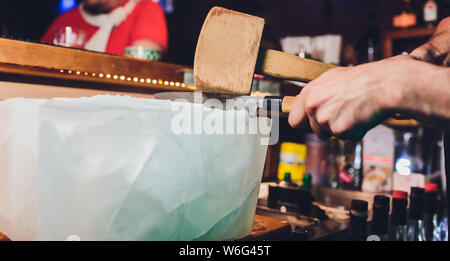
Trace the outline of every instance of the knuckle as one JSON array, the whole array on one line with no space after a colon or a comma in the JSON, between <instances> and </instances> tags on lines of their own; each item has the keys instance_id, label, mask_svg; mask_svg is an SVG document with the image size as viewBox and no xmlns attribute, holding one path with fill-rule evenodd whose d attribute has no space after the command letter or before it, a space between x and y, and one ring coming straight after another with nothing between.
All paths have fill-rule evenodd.
<instances>
[{"instance_id":1,"label":"knuckle","mask_svg":"<svg viewBox=\"0 0 450 261\"><path fill-rule=\"evenodd\" d=\"M348 130L347 124L339 122L336 123L332 124L331 123L330 129L334 135L340 137L345 135Z\"/></svg>"},{"instance_id":2,"label":"knuckle","mask_svg":"<svg viewBox=\"0 0 450 261\"><path fill-rule=\"evenodd\" d=\"M327 126L329 123L329 118L320 114L316 116L316 120L319 125L322 126Z\"/></svg>"},{"instance_id":3,"label":"knuckle","mask_svg":"<svg viewBox=\"0 0 450 261\"><path fill-rule=\"evenodd\" d=\"M317 106L316 106L315 102L311 99L307 99L305 103L305 108L306 112L310 115L315 115L316 109Z\"/></svg>"}]
</instances>

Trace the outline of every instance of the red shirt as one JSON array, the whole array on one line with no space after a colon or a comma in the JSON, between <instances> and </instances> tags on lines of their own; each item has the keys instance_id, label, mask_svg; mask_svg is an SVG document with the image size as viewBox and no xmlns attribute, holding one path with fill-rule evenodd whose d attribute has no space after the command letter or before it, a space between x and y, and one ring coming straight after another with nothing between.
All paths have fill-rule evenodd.
<instances>
[{"instance_id":1,"label":"red shirt","mask_svg":"<svg viewBox=\"0 0 450 261\"><path fill-rule=\"evenodd\" d=\"M114 28L111 34L105 52L114 54L123 55L125 48L131 46L136 40L149 40L157 43L162 46L164 50L167 50L168 42L168 34L166 21L164 13L160 5L150 0L143 0L138 2L134 9L122 23ZM57 28L68 26L86 31L86 42L97 32L98 28L89 24L84 20L78 7L64 13L57 18L40 40L46 43L53 43L54 33ZM126 5L127 1L122 5Z\"/></svg>"}]
</instances>

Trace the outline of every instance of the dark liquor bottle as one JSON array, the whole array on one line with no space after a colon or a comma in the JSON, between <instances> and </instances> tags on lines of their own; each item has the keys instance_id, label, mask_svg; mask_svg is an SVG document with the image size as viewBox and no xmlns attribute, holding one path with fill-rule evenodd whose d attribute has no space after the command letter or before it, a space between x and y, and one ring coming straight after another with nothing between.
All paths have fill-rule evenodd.
<instances>
[{"instance_id":1,"label":"dark liquor bottle","mask_svg":"<svg viewBox=\"0 0 450 261\"><path fill-rule=\"evenodd\" d=\"M425 235L426 241L437 241L439 237L438 219L437 206L437 194L438 188L437 184L433 183L425 183L424 206L424 212L423 216L425 229Z\"/></svg>"},{"instance_id":2,"label":"dark liquor bottle","mask_svg":"<svg viewBox=\"0 0 450 261\"><path fill-rule=\"evenodd\" d=\"M350 219L350 240L355 241L367 241L367 229L368 207L368 202L360 200L352 200L351 204Z\"/></svg>"},{"instance_id":3,"label":"dark liquor bottle","mask_svg":"<svg viewBox=\"0 0 450 261\"><path fill-rule=\"evenodd\" d=\"M412 187L410 194L410 201L408 215L408 241L425 241L425 232L423 218L422 218L424 198L424 189L417 187Z\"/></svg>"},{"instance_id":4,"label":"dark liquor bottle","mask_svg":"<svg viewBox=\"0 0 450 261\"><path fill-rule=\"evenodd\" d=\"M407 241L407 205L408 201L407 199L408 193L403 191L394 191L392 201L392 209L390 227L389 240L394 241Z\"/></svg>"},{"instance_id":5,"label":"dark liquor bottle","mask_svg":"<svg viewBox=\"0 0 450 261\"><path fill-rule=\"evenodd\" d=\"M371 235L375 235L379 237L381 241L385 241L389 240L388 234L389 218L390 202L390 198L385 196L379 195L375 195L373 203L373 212L371 228Z\"/></svg>"}]
</instances>

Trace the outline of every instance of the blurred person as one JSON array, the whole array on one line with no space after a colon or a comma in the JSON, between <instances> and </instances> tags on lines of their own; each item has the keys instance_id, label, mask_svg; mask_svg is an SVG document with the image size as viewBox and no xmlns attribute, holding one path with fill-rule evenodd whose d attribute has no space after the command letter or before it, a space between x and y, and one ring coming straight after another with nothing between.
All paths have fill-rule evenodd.
<instances>
[{"instance_id":1,"label":"blurred person","mask_svg":"<svg viewBox=\"0 0 450 261\"><path fill-rule=\"evenodd\" d=\"M166 21L164 13L160 5L151 0L81 0L79 6L59 15L40 40L47 43L53 43L55 31L59 28L70 27L84 31L86 35L86 41L84 48L89 50L114 54L123 55L125 48L135 46L140 46L163 52L167 52L168 40L168 33Z\"/></svg>"}]
</instances>

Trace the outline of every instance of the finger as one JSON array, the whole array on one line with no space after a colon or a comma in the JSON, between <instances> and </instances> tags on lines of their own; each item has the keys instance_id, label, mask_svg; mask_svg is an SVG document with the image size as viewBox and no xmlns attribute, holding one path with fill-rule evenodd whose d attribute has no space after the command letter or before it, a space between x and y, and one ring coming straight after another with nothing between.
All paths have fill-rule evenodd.
<instances>
[{"instance_id":1,"label":"finger","mask_svg":"<svg viewBox=\"0 0 450 261\"><path fill-rule=\"evenodd\" d=\"M311 128L318 138L323 139L324 139L328 138L332 136L329 131L330 130L327 130L321 126L320 125L317 121L314 116L307 113L307 117L308 116Z\"/></svg>"},{"instance_id":2,"label":"finger","mask_svg":"<svg viewBox=\"0 0 450 261\"><path fill-rule=\"evenodd\" d=\"M436 64L442 64L443 60L448 53L446 46L442 45L438 39L434 39L423 45L412 52L411 55L417 59L431 63Z\"/></svg>"},{"instance_id":3,"label":"finger","mask_svg":"<svg viewBox=\"0 0 450 261\"><path fill-rule=\"evenodd\" d=\"M302 94L297 95L297 96L293 106L292 105L291 111L289 115L288 121L291 126L291 127L296 128L300 126L300 124L304 121L306 116L305 111L305 104L304 99Z\"/></svg>"},{"instance_id":4,"label":"finger","mask_svg":"<svg viewBox=\"0 0 450 261\"><path fill-rule=\"evenodd\" d=\"M448 53L444 59L442 65L445 66L450 66L450 53Z\"/></svg>"},{"instance_id":5,"label":"finger","mask_svg":"<svg viewBox=\"0 0 450 261\"><path fill-rule=\"evenodd\" d=\"M430 47L428 43L426 43L417 48L412 52L411 51L410 55L419 60L432 63L436 60L435 59L431 51L430 52Z\"/></svg>"}]
</instances>

